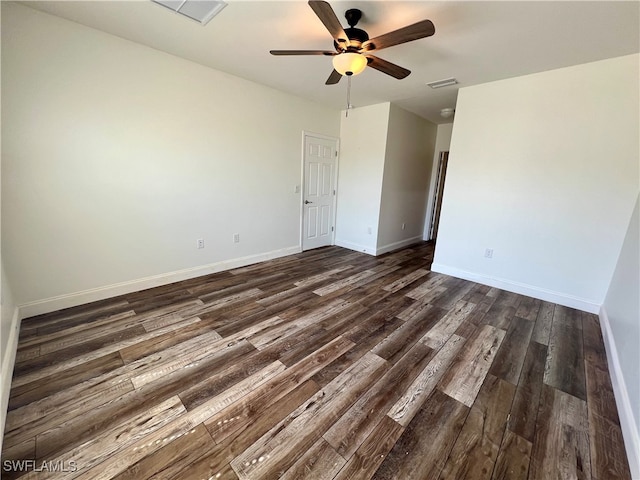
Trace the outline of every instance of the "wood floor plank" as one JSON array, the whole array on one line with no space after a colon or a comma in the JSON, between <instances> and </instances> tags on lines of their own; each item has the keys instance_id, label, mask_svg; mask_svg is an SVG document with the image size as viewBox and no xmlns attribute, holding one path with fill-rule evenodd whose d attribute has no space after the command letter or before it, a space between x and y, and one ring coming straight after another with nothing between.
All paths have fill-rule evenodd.
<instances>
[{"instance_id":1,"label":"wood floor plank","mask_svg":"<svg viewBox=\"0 0 640 480\"><path fill-rule=\"evenodd\" d=\"M205 334L210 334L209 338L213 337L222 338L205 322L198 321L185 325L181 328L167 332L159 336L148 339L123 348L119 352L120 356L125 363L130 363L150 355L154 353L162 351L179 344Z\"/></svg>"},{"instance_id":2,"label":"wood floor plank","mask_svg":"<svg viewBox=\"0 0 640 480\"><path fill-rule=\"evenodd\" d=\"M367 387L378 379L387 368L386 361L373 354L367 354L347 370L295 411L285 423L275 427L230 463L240 479L267 477L283 471L290 467L321 435L353 402ZM261 457L265 461L258 461ZM257 463L252 461L258 459Z\"/></svg>"},{"instance_id":3,"label":"wood floor plank","mask_svg":"<svg viewBox=\"0 0 640 480\"><path fill-rule=\"evenodd\" d=\"M354 284L362 280L375 275L375 272L371 270L365 270L338 281L332 283L324 287L314 290L315 295L323 296L337 291Z\"/></svg>"},{"instance_id":4,"label":"wood floor plank","mask_svg":"<svg viewBox=\"0 0 640 480\"><path fill-rule=\"evenodd\" d=\"M499 350L490 369L490 373L511 383L517 385L534 326L534 323L516 316L512 320Z\"/></svg>"},{"instance_id":5,"label":"wood floor plank","mask_svg":"<svg viewBox=\"0 0 640 480\"><path fill-rule=\"evenodd\" d=\"M411 382L431 359L434 351L422 344L418 343L401 359L376 383L354 403L344 415L331 426L323 436L336 451L345 458L350 458L383 417L398 398L409 386Z\"/></svg>"},{"instance_id":6,"label":"wood floor plank","mask_svg":"<svg viewBox=\"0 0 640 480\"><path fill-rule=\"evenodd\" d=\"M72 460L83 467L78 473L91 468L120 450L125 449L130 445L171 422L182 414L185 410L178 397L174 396L160 404L151 406L145 411L131 418L130 422L120 423L107 430L103 430L98 434L88 441L60 455L56 456L54 461L58 461L68 465ZM40 447L40 441L39 436L36 440L36 458L46 457L38 451ZM25 478L43 478L42 474L34 473L34 476L26 475ZM51 472L54 478L58 472Z\"/></svg>"},{"instance_id":7,"label":"wood floor plank","mask_svg":"<svg viewBox=\"0 0 640 480\"><path fill-rule=\"evenodd\" d=\"M531 443L509 430L507 430L504 437L500 454L497 460L491 480L526 480L528 476L532 446Z\"/></svg>"},{"instance_id":8,"label":"wood floor plank","mask_svg":"<svg viewBox=\"0 0 640 480\"><path fill-rule=\"evenodd\" d=\"M469 413L440 475L440 479L490 479L503 441L503 436L515 390L515 386L490 374L486 378L475 402Z\"/></svg>"},{"instance_id":9,"label":"wood floor plank","mask_svg":"<svg viewBox=\"0 0 640 480\"><path fill-rule=\"evenodd\" d=\"M590 411L589 416L590 454L592 474L594 479L618 480L617 479L631 480L631 475L629 465L624 457L621 453L624 451L624 442L620 426L608 419Z\"/></svg>"},{"instance_id":10,"label":"wood floor plank","mask_svg":"<svg viewBox=\"0 0 640 480\"><path fill-rule=\"evenodd\" d=\"M125 394L116 399L87 411L73 419L60 424L55 429L38 435L38 449L42 456L49 455L71 438L78 443L91 436L95 431L103 429L114 423L133 416L145 411L147 405L157 403L174 394L177 386L182 385L187 388L204 378L214 377L216 380L225 374L218 371L229 361L230 365L224 371L232 370L232 374L225 378L225 386L230 393L247 378L274 364L266 361L257 363L255 367L248 370L233 362L242 353L248 351L245 342L239 344L237 348L231 348L211 354L207 360L201 362L198 370L188 368L174 371L156 383L148 384ZM221 392L215 391L210 398ZM238 375L237 370L242 370Z\"/></svg>"},{"instance_id":11,"label":"wood floor plank","mask_svg":"<svg viewBox=\"0 0 640 480\"><path fill-rule=\"evenodd\" d=\"M216 446L204 425L200 425L195 428L193 433L179 438L130 466L112 479L117 480L137 480L145 478L169 478L176 473L175 465L189 465L211 451Z\"/></svg>"},{"instance_id":12,"label":"wood floor plank","mask_svg":"<svg viewBox=\"0 0 640 480\"><path fill-rule=\"evenodd\" d=\"M331 278L335 275L343 272L354 267L350 265L345 265L339 267L328 270L321 273L310 276L296 282L293 284L297 287L307 287Z\"/></svg>"},{"instance_id":13,"label":"wood floor plank","mask_svg":"<svg viewBox=\"0 0 640 480\"><path fill-rule=\"evenodd\" d=\"M389 417L405 427L409 424L417 412L426 400L432 393L436 386L452 363L464 344L464 338L453 335L447 342L436 354L398 400L390 409L388 413Z\"/></svg>"},{"instance_id":14,"label":"wood floor plank","mask_svg":"<svg viewBox=\"0 0 640 480\"><path fill-rule=\"evenodd\" d=\"M38 335L45 335L60 330L65 330L80 324L87 325L99 320L105 317L126 311L131 309L129 302L121 298L114 298L95 302L77 307L62 310L29 318L25 319L21 322L21 331L28 332L35 329L38 329Z\"/></svg>"},{"instance_id":15,"label":"wood floor plank","mask_svg":"<svg viewBox=\"0 0 640 480\"><path fill-rule=\"evenodd\" d=\"M587 399L590 411L609 420L615 424L619 424L619 421L615 398L608 371L600 368L589 362L585 362L587 390Z\"/></svg>"},{"instance_id":16,"label":"wood floor plank","mask_svg":"<svg viewBox=\"0 0 640 480\"><path fill-rule=\"evenodd\" d=\"M528 297L523 297L514 316L535 322L537 318L543 301Z\"/></svg>"},{"instance_id":17,"label":"wood floor plank","mask_svg":"<svg viewBox=\"0 0 640 480\"><path fill-rule=\"evenodd\" d=\"M347 332L364 311L365 313L367 309L360 304L356 303L306 329L298 331L292 335L287 336L279 341L274 343L273 347L278 349L280 353L279 360L287 366L291 366L324 345Z\"/></svg>"},{"instance_id":18,"label":"wood floor plank","mask_svg":"<svg viewBox=\"0 0 640 480\"><path fill-rule=\"evenodd\" d=\"M196 384L184 388L179 395L186 408L190 411L208 401L208 399L224 391L232 386L249 377L255 373L278 359L278 352L272 351L256 351L252 354L243 356L234 362L228 362L227 367L219 371L214 372ZM190 368L188 364L183 368Z\"/></svg>"},{"instance_id":19,"label":"wood floor plank","mask_svg":"<svg viewBox=\"0 0 640 480\"><path fill-rule=\"evenodd\" d=\"M19 409L9 412L16 414L12 416L13 423L9 426L5 428L5 433L3 442L3 446L11 447L36 436L49 434L56 431L63 422L70 421L78 418L78 411L85 412L107 402L111 402L121 398L128 393L133 392L134 388L130 381L126 381L102 391L99 398L93 397L86 398L80 397L80 399L72 404L59 407L55 409L56 416L49 415L29 417L26 419L21 418ZM9 423L9 414L7 417L7 423Z\"/></svg>"},{"instance_id":20,"label":"wood floor plank","mask_svg":"<svg viewBox=\"0 0 640 480\"><path fill-rule=\"evenodd\" d=\"M99 336L104 334L106 324L110 329L115 325L123 324L129 326L129 322L137 313L131 309L121 312L111 315L107 314L100 320L88 323L84 323L71 327L58 330L48 334L39 334L19 342L19 347L17 353L16 362L20 362L24 352L41 345L47 343L66 337L76 338L77 335L88 330L97 332Z\"/></svg>"},{"instance_id":21,"label":"wood floor plank","mask_svg":"<svg viewBox=\"0 0 640 480\"><path fill-rule=\"evenodd\" d=\"M476 338L468 341L464 346L458 358L440 381L440 387L443 392L467 406L471 407L498 351L505 334L503 330L485 324L479 332Z\"/></svg>"},{"instance_id":22,"label":"wood floor plank","mask_svg":"<svg viewBox=\"0 0 640 480\"><path fill-rule=\"evenodd\" d=\"M536 425L536 419L538 412L538 408L543 382L544 370L547 354L547 346L532 341L529 346L521 373L511 411L508 428L513 432L530 442L533 442Z\"/></svg>"},{"instance_id":23,"label":"wood floor plank","mask_svg":"<svg viewBox=\"0 0 640 480\"><path fill-rule=\"evenodd\" d=\"M26 426L21 435L28 435L33 432L40 433L48 425L53 426L52 421L60 423L74 416L79 416L112 400L114 396L119 397L134 389L130 379L146 372L157 371L168 363L174 363L184 357L195 353L200 359L204 356L209 357L206 364L201 365L201 369L205 367L212 368L213 362L219 363L225 360L233 360L236 354L254 350L247 342L235 341L209 341L218 337L203 335L195 339L141 359L118 369L110 371L12 411L7 416L7 424L6 429L12 431L11 436L16 434L13 430L21 426ZM193 372L190 376L191 380L196 382L201 379ZM191 384L179 381L183 387ZM184 369L175 370L184 374ZM170 389L171 385L163 385Z\"/></svg>"},{"instance_id":24,"label":"wood floor plank","mask_svg":"<svg viewBox=\"0 0 640 480\"><path fill-rule=\"evenodd\" d=\"M446 288L440 285L448 278L444 275L442 275L435 272L431 272L426 276L426 280L422 282L406 293L407 296L415 300L421 300L428 296L432 298L446 291ZM434 292L438 292L435 295Z\"/></svg>"},{"instance_id":25,"label":"wood floor plank","mask_svg":"<svg viewBox=\"0 0 640 480\"><path fill-rule=\"evenodd\" d=\"M587 406L585 401L545 384L542 391L531 458L529 480L539 480L573 478L591 480L591 467L589 447L589 436L587 414Z\"/></svg>"},{"instance_id":26,"label":"wood floor plank","mask_svg":"<svg viewBox=\"0 0 640 480\"><path fill-rule=\"evenodd\" d=\"M505 331L508 330L510 324L515 315L516 309L514 306L497 303L494 303L485 314L484 319L484 323Z\"/></svg>"},{"instance_id":27,"label":"wood floor plank","mask_svg":"<svg viewBox=\"0 0 640 480\"><path fill-rule=\"evenodd\" d=\"M414 316L375 347L372 352L380 356L391 363L395 363L429 330L446 314L446 311L437 307L432 307L422 310L420 314Z\"/></svg>"},{"instance_id":28,"label":"wood floor plank","mask_svg":"<svg viewBox=\"0 0 640 480\"><path fill-rule=\"evenodd\" d=\"M455 285L448 285L447 290L433 299L431 303L434 305L444 309L449 310L455 306L460 300L466 296L469 291L473 288L474 284L475 283L463 280L459 280Z\"/></svg>"},{"instance_id":29,"label":"wood floor plank","mask_svg":"<svg viewBox=\"0 0 640 480\"><path fill-rule=\"evenodd\" d=\"M112 456L93 468L83 471L79 478L86 480L104 480L109 479L125 470L129 466L158 450L170 442L180 437L194 432L197 426L221 410L239 399L271 378L284 369L283 365L277 361L211 399L193 410L182 415L175 420L134 443L129 449L125 464L118 456Z\"/></svg>"},{"instance_id":30,"label":"wood floor plank","mask_svg":"<svg viewBox=\"0 0 640 480\"><path fill-rule=\"evenodd\" d=\"M429 270L418 268L412 272L403 276L399 279L383 287L383 290L390 292L396 292L402 289L411 284L417 280L429 274Z\"/></svg>"},{"instance_id":31,"label":"wood floor plank","mask_svg":"<svg viewBox=\"0 0 640 480\"><path fill-rule=\"evenodd\" d=\"M294 321L285 322L250 337L250 341L256 348L261 349L283 338L290 336L295 333L304 329L344 310L351 306L351 304L340 299L337 299L324 307L316 310Z\"/></svg>"},{"instance_id":32,"label":"wood floor plank","mask_svg":"<svg viewBox=\"0 0 640 480\"><path fill-rule=\"evenodd\" d=\"M2 456L2 478L9 479L18 478L21 474L23 469L19 468L19 463L13 465L13 461L20 462L26 459L35 459L36 457L35 449L36 443L36 438L34 437L9 447L3 445Z\"/></svg>"},{"instance_id":33,"label":"wood floor plank","mask_svg":"<svg viewBox=\"0 0 640 480\"><path fill-rule=\"evenodd\" d=\"M455 304L441 320L422 337L420 341L432 348L438 350L442 347L457 330L465 319L475 309L475 304L460 300Z\"/></svg>"},{"instance_id":34,"label":"wood floor plank","mask_svg":"<svg viewBox=\"0 0 640 480\"><path fill-rule=\"evenodd\" d=\"M200 459L190 465L182 465L182 470L176 474L166 477L178 480L212 478L238 478L230 466L229 462L276 425L282 421L302 404L318 392L319 388L314 382L308 380L284 396L276 400L268 399L266 403L261 405L250 428L246 428L235 431L231 437L226 438L209 453L204 454Z\"/></svg>"},{"instance_id":35,"label":"wood floor plank","mask_svg":"<svg viewBox=\"0 0 640 480\"><path fill-rule=\"evenodd\" d=\"M494 299L485 295L476 305L472 312L467 316L466 321L472 325L478 327L482 325L487 323L484 319L488 311L489 311L493 304Z\"/></svg>"},{"instance_id":36,"label":"wood floor plank","mask_svg":"<svg viewBox=\"0 0 640 480\"><path fill-rule=\"evenodd\" d=\"M200 307L205 303L199 299L190 297L176 302L175 301L165 305L157 306L152 302L153 308L147 308L145 312L136 315L136 320L145 327L146 331L151 331L155 329L160 328L169 324L173 321L178 321L185 318L189 318L196 315L181 315L181 313L190 311L195 308Z\"/></svg>"},{"instance_id":37,"label":"wood floor plank","mask_svg":"<svg viewBox=\"0 0 640 480\"><path fill-rule=\"evenodd\" d=\"M118 479L259 480L274 478L364 480L374 478L423 479L627 479L630 475L598 316L430 271L435 243L421 243L375 257L332 245L227 271L198 277L23 320L2 446L2 478ZM32 461L82 462L77 471L34 472Z\"/></svg>"},{"instance_id":38,"label":"wood floor plank","mask_svg":"<svg viewBox=\"0 0 640 480\"><path fill-rule=\"evenodd\" d=\"M435 390L401 435L372 478L377 480L434 479L438 477L461 429L469 411L468 407L438 390Z\"/></svg>"},{"instance_id":39,"label":"wood floor plank","mask_svg":"<svg viewBox=\"0 0 640 480\"><path fill-rule=\"evenodd\" d=\"M604 348L604 344L599 319L594 315L581 312L584 348L584 359L592 364L597 366L602 369L606 366L606 352Z\"/></svg>"},{"instance_id":40,"label":"wood floor plank","mask_svg":"<svg viewBox=\"0 0 640 480\"><path fill-rule=\"evenodd\" d=\"M124 365L121 357L117 351L76 366L70 369L64 370L47 378L47 382L35 382L17 387L11 390L8 409L9 411L14 410L78 384L88 380L116 370Z\"/></svg>"},{"instance_id":41,"label":"wood floor plank","mask_svg":"<svg viewBox=\"0 0 640 480\"><path fill-rule=\"evenodd\" d=\"M252 425L259 420L263 408L283 397L303 383L313 377L315 373L331 362L337 357L351 349L354 344L340 336L280 374L275 376L261 386L233 404L215 414L205 421L205 425L217 443L221 442L234 432Z\"/></svg>"},{"instance_id":42,"label":"wood floor plank","mask_svg":"<svg viewBox=\"0 0 640 480\"><path fill-rule=\"evenodd\" d=\"M321 438L282 475L278 478L285 480L296 480L300 479L315 480L330 480L334 478L347 461L335 451L325 440Z\"/></svg>"},{"instance_id":43,"label":"wood floor plank","mask_svg":"<svg viewBox=\"0 0 640 480\"><path fill-rule=\"evenodd\" d=\"M555 306L553 322L544 376L544 383L586 401L586 388L583 351L582 323L578 316L578 312L567 307Z\"/></svg>"},{"instance_id":44,"label":"wood floor plank","mask_svg":"<svg viewBox=\"0 0 640 480\"><path fill-rule=\"evenodd\" d=\"M18 387L50 376L85 363L148 339L156 337L179 328L184 325L193 323L199 319L191 319L156 330L124 339L119 340L112 338L105 346L73 356L61 362L53 353L51 358L52 364L34 369L23 375L14 375L12 382L12 386Z\"/></svg>"},{"instance_id":45,"label":"wood floor plank","mask_svg":"<svg viewBox=\"0 0 640 480\"><path fill-rule=\"evenodd\" d=\"M142 326L136 326L110 333L75 345L67 345L66 348L47 353L15 365L14 370L14 376L17 378L25 377L38 372L47 368L53 368L57 371L62 370L61 365L70 360L85 356L89 359L94 359L93 352L106 347L112 346L111 351L117 350L120 344L129 341L134 338L145 334L146 332Z\"/></svg>"},{"instance_id":46,"label":"wood floor plank","mask_svg":"<svg viewBox=\"0 0 640 480\"><path fill-rule=\"evenodd\" d=\"M612 384L608 372L607 360L598 318L593 314L582 313L585 373L589 429L591 466L594 479L630 479L631 475L629 465L622 454L624 447Z\"/></svg>"},{"instance_id":47,"label":"wood floor plank","mask_svg":"<svg viewBox=\"0 0 640 480\"><path fill-rule=\"evenodd\" d=\"M381 420L374 428L370 434L348 461L335 478L335 480L346 480L367 479L371 478L405 429L385 415Z\"/></svg>"},{"instance_id":48,"label":"wood floor plank","mask_svg":"<svg viewBox=\"0 0 640 480\"><path fill-rule=\"evenodd\" d=\"M532 334L532 340L547 346L549 345L549 341L555 308L555 304L548 302L542 302L535 321L534 330Z\"/></svg>"}]
</instances>

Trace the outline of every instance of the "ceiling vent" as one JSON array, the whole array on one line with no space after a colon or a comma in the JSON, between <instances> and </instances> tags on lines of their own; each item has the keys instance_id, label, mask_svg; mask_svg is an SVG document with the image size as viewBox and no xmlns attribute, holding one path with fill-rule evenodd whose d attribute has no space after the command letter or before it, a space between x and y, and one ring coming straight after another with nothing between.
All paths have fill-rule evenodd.
<instances>
[{"instance_id":1,"label":"ceiling vent","mask_svg":"<svg viewBox=\"0 0 640 480\"><path fill-rule=\"evenodd\" d=\"M432 82L427 83L428 86L434 89L443 87L457 84L458 83L456 79L454 78L448 78L446 79L440 80Z\"/></svg>"},{"instance_id":2,"label":"ceiling vent","mask_svg":"<svg viewBox=\"0 0 640 480\"><path fill-rule=\"evenodd\" d=\"M227 5L224 1L210 0L152 0L152 2L163 6L171 10L198 22L203 25L205 25Z\"/></svg>"}]
</instances>

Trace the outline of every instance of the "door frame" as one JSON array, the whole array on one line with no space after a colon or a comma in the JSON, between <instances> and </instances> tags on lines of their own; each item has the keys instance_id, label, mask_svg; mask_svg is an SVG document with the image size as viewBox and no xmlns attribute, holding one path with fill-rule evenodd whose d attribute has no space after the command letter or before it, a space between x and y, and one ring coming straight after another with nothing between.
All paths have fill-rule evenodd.
<instances>
[{"instance_id":1,"label":"door frame","mask_svg":"<svg viewBox=\"0 0 640 480\"><path fill-rule=\"evenodd\" d=\"M440 151L438 157L438 163L436 173L433 196L433 204L430 219L427 239L428 241L435 240L437 241L437 234L439 226L440 216L444 192L444 187L448 164L449 150Z\"/></svg>"},{"instance_id":2,"label":"door frame","mask_svg":"<svg viewBox=\"0 0 640 480\"><path fill-rule=\"evenodd\" d=\"M304 130L302 131L301 160L301 171L300 184L301 186L298 198L299 206L299 250L303 252L304 218L304 209L303 200L305 197L305 159L306 151L305 146L307 137L314 137L335 142L336 148L336 166L333 179L334 187L336 193L333 197L332 213L333 223L333 229L331 233L331 245L335 245L336 232L338 184L338 176L340 153L340 138Z\"/></svg>"}]
</instances>

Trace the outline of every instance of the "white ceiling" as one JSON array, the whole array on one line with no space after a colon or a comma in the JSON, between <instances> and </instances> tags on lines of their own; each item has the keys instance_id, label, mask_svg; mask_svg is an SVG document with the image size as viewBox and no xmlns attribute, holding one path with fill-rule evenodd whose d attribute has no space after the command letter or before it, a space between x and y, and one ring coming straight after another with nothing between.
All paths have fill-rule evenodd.
<instances>
[{"instance_id":1,"label":"white ceiling","mask_svg":"<svg viewBox=\"0 0 640 480\"><path fill-rule=\"evenodd\" d=\"M426 18L435 23L436 33L431 37L377 51L376 55L411 70L412 74L401 81L369 68L353 79L351 101L355 107L391 101L435 123L451 122L439 116L440 109L455 106L458 88L633 53L640 51L640 2L601 1L597 2L571 1L566 2L478 1L355 1L330 1L341 22L345 9L356 8L363 10L363 17L358 25L373 37ZM228 6L205 27L149 1L92 1L62 1L20 2L32 7L283 91L341 109L346 105L346 78L332 87L324 83L332 69L330 56L298 56L276 57L269 54L269 49L332 49L332 38L305 1L254 1L228 0ZM460 84L433 91L425 83L455 76Z\"/></svg>"}]
</instances>

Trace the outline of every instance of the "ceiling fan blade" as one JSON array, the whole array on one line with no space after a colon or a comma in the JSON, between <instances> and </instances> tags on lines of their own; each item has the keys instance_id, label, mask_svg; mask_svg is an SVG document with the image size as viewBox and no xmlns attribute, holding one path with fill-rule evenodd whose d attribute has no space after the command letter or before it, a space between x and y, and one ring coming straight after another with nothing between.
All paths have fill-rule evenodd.
<instances>
[{"instance_id":1,"label":"ceiling fan blade","mask_svg":"<svg viewBox=\"0 0 640 480\"><path fill-rule=\"evenodd\" d=\"M412 72L409 70L392 63L375 56L371 55L366 55L368 62L368 66L393 77L397 79L402 79L408 76Z\"/></svg>"},{"instance_id":2,"label":"ceiling fan blade","mask_svg":"<svg viewBox=\"0 0 640 480\"><path fill-rule=\"evenodd\" d=\"M325 83L327 85L331 85L336 84L341 80L342 76L341 74L334 69L330 75Z\"/></svg>"},{"instance_id":3,"label":"ceiling fan blade","mask_svg":"<svg viewBox=\"0 0 640 480\"><path fill-rule=\"evenodd\" d=\"M335 51L311 50L271 50L270 53L277 56L290 55L318 55L333 56L337 54Z\"/></svg>"},{"instance_id":4,"label":"ceiling fan blade","mask_svg":"<svg viewBox=\"0 0 640 480\"><path fill-rule=\"evenodd\" d=\"M363 52L374 50L378 50L400 44L431 36L435 33L435 28L433 24L430 20L424 20L422 21L379 36L364 42L361 48Z\"/></svg>"},{"instance_id":5,"label":"ceiling fan blade","mask_svg":"<svg viewBox=\"0 0 640 480\"><path fill-rule=\"evenodd\" d=\"M308 0L309 5L336 41L345 47L349 46L349 39L331 6L326 1L312 0Z\"/></svg>"}]
</instances>

